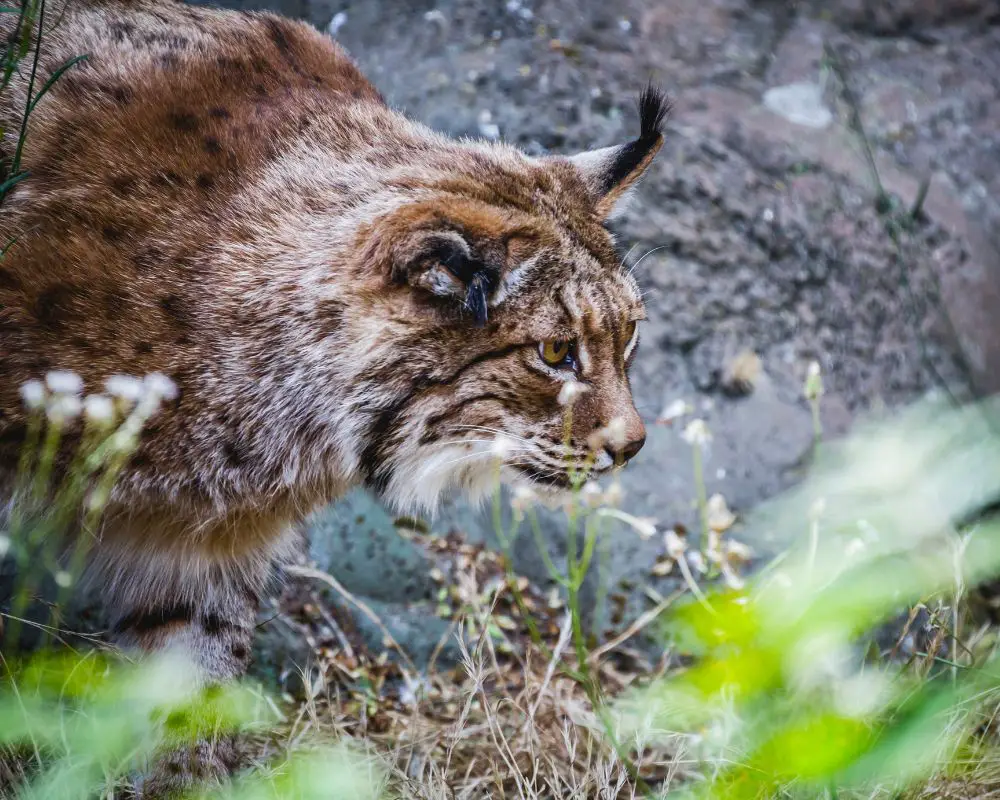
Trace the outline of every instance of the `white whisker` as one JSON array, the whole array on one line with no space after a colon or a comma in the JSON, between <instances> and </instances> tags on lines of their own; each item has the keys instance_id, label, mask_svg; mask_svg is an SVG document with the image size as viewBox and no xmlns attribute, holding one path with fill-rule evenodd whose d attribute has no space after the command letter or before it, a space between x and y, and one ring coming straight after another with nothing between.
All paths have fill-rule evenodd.
<instances>
[{"instance_id":1,"label":"white whisker","mask_svg":"<svg viewBox=\"0 0 1000 800\"><path fill-rule=\"evenodd\" d=\"M626 263L631 255L638 246L638 242L631 247L622 259L619 268L624 269Z\"/></svg>"},{"instance_id":2,"label":"white whisker","mask_svg":"<svg viewBox=\"0 0 1000 800\"><path fill-rule=\"evenodd\" d=\"M496 458L495 454L489 451L477 451L459 457L443 463L439 465L442 469L449 466L468 460L479 457L489 457ZM517 450L512 448L511 452L526 452L526 449Z\"/></svg>"},{"instance_id":3,"label":"white whisker","mask_svg":"<svg viewBox=\"0 0 1000 800\"><path fill-rule=\"evenodd\" d=\"M467 430L495 434L496 436L503 437L516 441L527 443L533 443L533 441L525 437L504 431L483 426L466 425L456 426L455 430Z\"/></svg>"},{"instance_id":4,"label":"white whisker","mask_svg":"<svg viewBox=\"0 0 1000 800\"><path fill-rule=\"evenodd\" d=\"M629 269L627 274L631 276L638 267L647 257L660 250L670 247L670 245L661 245L650 250L646 253Z\"/></svg>"}]
</instances>

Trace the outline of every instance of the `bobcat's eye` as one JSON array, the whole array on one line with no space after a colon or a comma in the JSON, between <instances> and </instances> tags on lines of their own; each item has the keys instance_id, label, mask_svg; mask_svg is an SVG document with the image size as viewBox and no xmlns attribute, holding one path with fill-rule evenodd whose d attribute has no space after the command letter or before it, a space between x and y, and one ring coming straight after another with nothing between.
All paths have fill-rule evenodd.
<instances>
[{"instance_id":1,"label":"bobcat's eye","mask_svg":"<svg viewBox=\"0 0 1000 800\"><path fill-rule=\"evenodd\" d=\"M552 367L563 368L572 368L575 366L573 356L573 349L572 342L565 340L550 340L539 343L539 353L543 361L548 365Z\"/></svg>"}]
</instances>

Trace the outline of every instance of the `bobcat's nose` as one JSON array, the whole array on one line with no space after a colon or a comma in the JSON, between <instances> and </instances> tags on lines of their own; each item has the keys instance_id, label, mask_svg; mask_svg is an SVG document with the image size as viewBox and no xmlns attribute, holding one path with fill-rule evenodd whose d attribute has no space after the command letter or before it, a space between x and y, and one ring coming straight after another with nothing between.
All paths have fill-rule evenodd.
<instances>
[{"instance_id":1,"label":"bobcat's nose","mask_svg":"<svg viewBox=\"0 0 1000 800\"><path fill-rule=\"evenodd\" d=\"M609 445L604 448L611 458L613 463L627 464L643 448L646 437L644 428L637 437L629 439L620 449L615 449Z\"/></svg>"},{"instance_id":2,"label":"bobcat's nose","mask_svg":"<svg viewBox=\"0 0 1000 800\"><path fill-rule=\"evenodd\" d=\"M624 465L637 455L644 445L646 438L646 431L643 422L633 407L623 420L624 428L621 432L621 438L617 442L605 444L605 450L612 459L612 463Z\"/></svg>"},{"instance_id":3,"label":"bobcat's nose","mask_svg":"<svg viewBox=\"0 0 1000 800\"><path fill-rule=\"evenodd\" d=\"M640 435L626 443L621 450L620 456L626 464L630 460L642 449L646 439L645 430L643 429Z\"/></svg>"}]
</instances>

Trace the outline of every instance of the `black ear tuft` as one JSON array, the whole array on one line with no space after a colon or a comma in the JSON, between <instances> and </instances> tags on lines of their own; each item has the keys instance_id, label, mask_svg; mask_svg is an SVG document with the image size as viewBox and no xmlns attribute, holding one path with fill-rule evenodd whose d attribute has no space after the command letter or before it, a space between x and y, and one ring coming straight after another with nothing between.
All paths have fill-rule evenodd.
<instances>
[{"instance_id":1,"label":"black ear tuft","mask_svg":"<svg viewBox=\"0 0 1000 800\"><path fill-rule=\"evenodd\" d=\"M487 323L489 298L499 284L500 273L497 267L487 264L475 255L464 242L457 242L452 236L438 241L432 249L431 260L441 264L464 288L464 296L459 294L466 310L472 314L475 323L478 327L482 327Z\"/></svg>"},{"instance_id":2,"label":"black ear tuft","mask_svg":"<svg viewBox=\"0 0 1000 800\"><path fill-rule=\"evenodd\" d=\"M488 293L490 289L490 281L486 271L480 271L475 274L469 282L465 302L466 309L471 312L477 327L482 327L486 324L488 317Z\"/></svg>"},{"instance_id":3,"label":"black ear tuft","mask_svg":"<svg viewBox=\"0 0 1000 800\"><path fill-rule=\"evenodd\" d=\"M657 87L650 81L639 96L638 105L640 120L640 140L645 141L658 138L662 133L662 125L672 108L672 104L663 91Z\"/></svg>"},{"instance_id":4,"label":"black ear tuft","mask_svg":"<svg viewBox=\"0 0 1000 800\"><path fill-rule=\"evenodd\" d=\"M604 195L609 194L617 187L627 188L642 170L648 157L658 149L662 141L662 126L671 108L671 103L660 89L649 83L639 96L638 106L640 118L640 134L638 138L618 148L613 159L605 169L598 186L599 194Z\"/></svg>"}]
</instances>

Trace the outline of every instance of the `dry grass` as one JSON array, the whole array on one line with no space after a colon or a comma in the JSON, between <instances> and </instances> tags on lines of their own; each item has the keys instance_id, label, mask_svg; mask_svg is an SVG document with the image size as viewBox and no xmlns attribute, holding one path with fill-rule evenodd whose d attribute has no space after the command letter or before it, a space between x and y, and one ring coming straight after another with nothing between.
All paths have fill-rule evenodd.
<instances>
[{"instance_id":1,"label":"dry grass","mask_svg":"<svg viewBox=\"0 0 1000 800\"><path fill-rule=\"evenodd\" d=\"M431 666L421 678L407 656L388 657L396 646L388 640L386 652L369 653L351 628L349 618L317 596L315 571L292 578L281 602L281 614L313 644L315 663L277 738L272 736L255 754L260 764L309 740L345 740L364 755L388 796L415 800L490 798L607 798L662 797L697 784L712 766L699 760L693 740L684 735L657 736L657 748L633 740L618 753L579 678L579 666L570 638L570 618L565 609L541 589L519 580L522 599L543 637L535 642L505 579L503 557L457 539L414 536L449 576L452 632L462 631L462 663L450 668ZM901 795L896 789L873 787L871 797L1000 798L1000 769L994 720L997 697L984 701L983 750L949 763L943 773ZM630 644L630 638L676 600L668 597L613 642L591 652L588 662L608 703L663 676L676 658L650 664ZM898 627L895 651L912 629L905 616ZM972 638L996 636L996 625L983 623ZM929 672L933 658L928 654L910 667ZM792 788L773 796L797 796Z\"/></svg>"},{"instance_id":2,"label":"dry grass","mask_svg":"<svg viewBox=\"0 0 1000 800\"><path fill-rule=\"evenodd\" d=\"M561 604L521 578L518 582L523 602L542 638L535 642L505 577L502 556L456 539L416 537L438 558L450 562L453 635L460 641L461 664L443 669L433 665L419 676L408 657L369 653L352 631L350 622L332 608L322 609L313 591L318 575L308 570L293 578L281 601L281 615L315 645L315 665L303 681L305 691L283 728L281 741L272 740L257 753L258 760L313 737L346 737L376 761L394 796L424 800L440 798L629 798L639 796L639 786L664 789L694 774L683 764L683 739L679 736L669 749L627 746L628 765L615 750L579 678L580 668L570 641L570 616ZM608 700L657 675L659 671L630 649L627 635L590 658L590 672ZM635 634L654 617L648 615L630 630Z\"/></svg>"}]
</instances>

